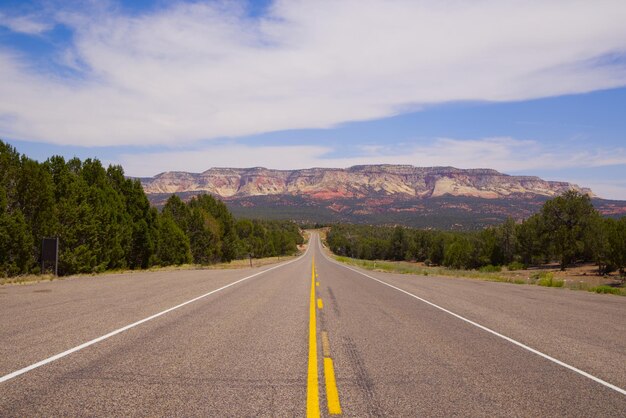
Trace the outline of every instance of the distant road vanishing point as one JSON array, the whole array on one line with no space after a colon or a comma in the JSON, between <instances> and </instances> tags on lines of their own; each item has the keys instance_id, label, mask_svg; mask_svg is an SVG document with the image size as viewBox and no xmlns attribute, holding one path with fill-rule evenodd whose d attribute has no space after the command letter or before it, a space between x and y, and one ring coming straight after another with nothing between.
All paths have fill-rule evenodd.
<instances>
[{"instance_id":1,"label":"distant road vanishing point","mask_svg":"<svg viewBox=\"0 0 626 418\"><path fill-rule=\"evenodd\" d=\"M281 264L248 269L151 272L78 278L25 286L0 287L0 416L303 416L624 416L626 405L626 297L462 279L411 276L365 271L339 264L328 257L315 232L305 255Z\"/></svg>"}]
</instances>

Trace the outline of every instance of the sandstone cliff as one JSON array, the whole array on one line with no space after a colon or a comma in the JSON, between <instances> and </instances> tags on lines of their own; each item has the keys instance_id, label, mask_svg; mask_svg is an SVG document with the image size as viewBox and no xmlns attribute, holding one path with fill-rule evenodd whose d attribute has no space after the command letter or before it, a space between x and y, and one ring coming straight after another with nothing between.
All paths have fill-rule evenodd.
<instances>
[{"instance_id":1,"label":"sandstone cliff","mask_svg":"<svg viewBox=\"0 0 626 418\"><path fill-rule=\"evenodd\" d=\"M443 196L462 196L489 199L542 197L552 197L569 190L576 190L593 196L591 190L564 182L546 181L536 177L506 175L490 169L460 169L449 167L417 167L405 165L369 165L352 167L345 169L316 168L297 170L275 170L257 167L244 169L232 168L212 168L202 173L172 172L162 173L154 177L140 179L147 194L165 193L206 192L226 199L256 196L285 195L292 196L303 196L318 200L330 200L340 198L359 198L387 196L398 198L420 199Z\"/></svg>"}]
</instances>

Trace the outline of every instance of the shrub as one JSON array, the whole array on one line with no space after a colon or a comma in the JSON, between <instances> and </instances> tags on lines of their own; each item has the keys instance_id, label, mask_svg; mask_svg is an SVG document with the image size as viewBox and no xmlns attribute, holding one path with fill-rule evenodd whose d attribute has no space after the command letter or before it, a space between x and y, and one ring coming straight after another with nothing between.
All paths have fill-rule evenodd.
<instances>
[{"instance_id":1,"label":"shrub","mask_svg":"<svg viewBox=\"0 0 626 418\"><path fill-rule=\"evenodd\" d=\"M478 270L481 272L488 272L486 273L495 272L501 272L502 269L501 266L495 266L490 264L482 267Z\"/></svg>"},{"instance_id":2,"label":"shrub","mask_svg":"<svg viewBox=\"0 0 626 418\"><path fill-rule=\"evenodd\" d=\"M563 280L555 279L553 273L549 272L543 272L539 274L538 279L537 285L541 286L550 287L563 287L564 283L564 281Z\"/></svg>"},{"instance_id":3,"label":"shrub","mask_svg":"<svg viewBox=\"0 0 626 418\"><path fill-rule=\"evenodd\" d=\"M510 271L513 271L525 269L526 267L523 263L516 261L514 261L507 265L507 269Z\"/></svg>"},{"instance_id":4,"label":"shrub","mask_svg":"<svg viewBox=\"0 0 626 418\"><path fill-rule=\"evenodd\" d=\"M602 286L593 287L587 290L594 292L604 294L610 293L611 294L621 295L623 293L621 289L605 285L600 285Z\"/></svg>"},{"instance_id":5,"label":"shrub","mask_svg":"<svg viewBox=\"0 0 626 418\"><path fill-rule=\"evenodd\" d=\"M443 266L450 267L456 269L467 269L472 267L472 259L473 247L469 240L464 238L460 238L445 247Z\"/></svg>"}]
</instances>

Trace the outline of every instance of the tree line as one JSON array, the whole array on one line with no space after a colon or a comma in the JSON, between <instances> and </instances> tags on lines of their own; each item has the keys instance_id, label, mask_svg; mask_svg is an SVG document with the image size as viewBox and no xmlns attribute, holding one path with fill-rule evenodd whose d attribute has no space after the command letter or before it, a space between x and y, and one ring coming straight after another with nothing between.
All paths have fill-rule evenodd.
<instances>
[{"instance_id":1,"label":"tree line","mask_svg":"<svg viewBox=\"0 0 626 418\"><path fill-rule=\"evenodd\" d=\"M509 266L514 269L527 265L537 265L557 261L563 269L577 262L596 262L600 273L604 274L618 270L623 277L626 265L626 216L619 219L604 218L593 208L590 198L575 191L569 191L546 202L538 213L519 223L510 218L500 225L475 232L453 232L412 229L403 227L342 225L335 225L330 228L327 239L330 249L337 254L354 258L417 261L459 269L473 269L488 266Z\"/></svg>"},{"instance_id":2,"label":"tree line","mask_svg":"<svg viewBox=\"0 0 626 418\"><path fill-rule=\"evenodd\" d=\"M122 167L113 165L105 168L98 159L81 160L75 157L67 161L62 157L56 155L41 163L20 154L11 146L0 140L0 275L5 277L40 272L41 241L45 237L59 236L59 274L91 273L114 269L144 269L152 266L190 263L207 264L251 256L262 257L292 254L303 241L298 226L286 221L235 220L224 203L208 195L198 196L186 203L174 195L167 202L162 211L150 206L139 180L126 178Z\"/></svg>"}]
</instances>

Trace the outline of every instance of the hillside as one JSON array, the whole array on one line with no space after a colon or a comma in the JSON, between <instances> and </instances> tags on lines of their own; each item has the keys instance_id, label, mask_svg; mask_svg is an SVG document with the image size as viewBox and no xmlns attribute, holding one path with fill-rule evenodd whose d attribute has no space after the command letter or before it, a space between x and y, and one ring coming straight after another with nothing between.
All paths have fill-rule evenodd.
<instances>
[{"instance_id":1,"label":"hillside","mask_svg":"<svg viewBox=\"0 0 626 418\"><path fill-rule=\"evenodd\" d=\"M569 190L576 190L592 195L591 190L564 182L545 181L537 177L506 175L490 169L458 169L450 167L430 167L426 168L401 165L370 165L339 169L317 168L297 170L275 170L257 167L245 169L229 168L212 168L202 173L172 172L162 173L152 178L141 179L145 191L150 194L159 193L206 192L224 198L276 195L305 196L318 200L330 200L340 198L362 198L374 196L390 196L414 198L430 198L448 195L494 199L506 197L555 196Z\"/></svg>"},{"instance_id":2,"label":"hillside","mask_svg":"<svg viewBox=\"0 0 626 418\"><path fill-rule=\"evenodd\" d=\"M141 182L152 203L159 207L168 196L175 193L185 199L201 193L208 193L223 199L236 216L260 216L276 219L291 219L307 222L341 222L388 224L400 223L412 226L454 229L473 229L500 222L510 216L520 220L530 216L548 199L569 190L575 190L591 196L597 208L605 215L622 215L626 213L626 202L604 200L595 197L590 189L566 182L547 181L535 176L512 176L488 169L459 169L451 167L418 167L403 165L369 165L339 169L317 168L297 170L275 170L263 168L212 168L202 173L166 172L151 178L142 178Z\"/></svg>"}]
</instances>

